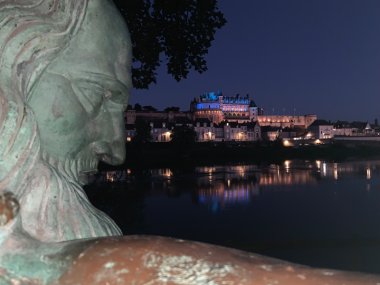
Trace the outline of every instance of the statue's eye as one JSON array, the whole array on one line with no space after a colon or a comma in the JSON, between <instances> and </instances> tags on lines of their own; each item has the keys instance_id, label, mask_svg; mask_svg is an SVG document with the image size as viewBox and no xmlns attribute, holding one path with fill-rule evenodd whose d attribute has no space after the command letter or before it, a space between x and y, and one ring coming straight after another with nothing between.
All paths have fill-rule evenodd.
<instances>
[{"instance_id":1,"label":"statue's eye","mask_svg":"<svg viewBox=\"0 0 380 285\"><path fill-rule=\"evenodd\" d=\"M103 86L95 82L90 81L86 80L76 80L72 82L72 86L74 91L77 95L78 99L89 114L93 114L98 112L104 100L109 98L108 97L112 96L112 93L104 88Z\"/></svg>"},{"instance_id":2,"label":"statue's eye","mask_svg":"<svg viewBox=\"0 0 380 285\"><path fill-rule=\"evenodd\" d=\"M118 80L112 77L103 74L93 73L86 73L84 78L79 75L74 79L71 80L73 90L77 95L78 99L88 113L92 115L98 113L101 107L104 102L115 103L117 108L125 109L127 106L129 95L129 88L124 84Z\"/></svg>"},{"instance_id":3,"label":"statue's eye","mask_svg":"<svg viewBox=\"0 0 380 285\"><path fill-rule=\"evenodd\" d=\"M110 91L109 91L111 96L106 99L108 99L114 103L115 103L119 105L125 105L126 108L127 99L128 99L127 93L121 90L117 90L115 87L114 90Z\"/></svg>"}]
</instances>

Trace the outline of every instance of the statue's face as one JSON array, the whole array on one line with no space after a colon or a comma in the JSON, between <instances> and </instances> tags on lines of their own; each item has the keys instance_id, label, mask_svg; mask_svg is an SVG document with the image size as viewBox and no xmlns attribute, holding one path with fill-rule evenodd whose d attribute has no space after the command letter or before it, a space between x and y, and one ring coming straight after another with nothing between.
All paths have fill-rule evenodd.
<instances>
[{"instance_id":1,"label":"statue's face","mask_svg":"<svg viewBox=\"0 0 380 285\"><path fill-rule=\"evenodd\" d=\"M42 149L51 159L60 161L68 174L76 180L80 180L88 173L96 171L98 160L113 164L122 163L125 155L123 112L127 104L131 85L131 81L129 68L131 64L131 45L127 29L122 19L110 1L98 0L89 1L88 10L81 28L68 45L47 68L33 88L28 104L33 110L37 120L41 142ZM84 184L85 180L79 181Z\"/></svg>"}]
</instances>

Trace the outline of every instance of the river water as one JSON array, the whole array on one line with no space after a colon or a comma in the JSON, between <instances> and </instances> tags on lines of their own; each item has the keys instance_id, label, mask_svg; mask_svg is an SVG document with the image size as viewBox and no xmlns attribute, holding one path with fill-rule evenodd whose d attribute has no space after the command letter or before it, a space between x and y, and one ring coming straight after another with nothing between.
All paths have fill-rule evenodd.
<instances>
[{"instance_id":1,"label":"river water","mask_svg":"<svg viewBox=\"0 0 380 285\"><path fill-rule=\"evenodd\" d=\"M201 241L255 252L295 262L314 266L375 273L380 273L380 161L361 161L338 163L331 163L320 161L285 161L279 164L212 166L176 169L148 169L142 170L126 169L125 171L100 173L92 184L85 188L90 199L96 206L110 215L122 229L125 234L152 234Z\"/></svg>"}]
</instances>

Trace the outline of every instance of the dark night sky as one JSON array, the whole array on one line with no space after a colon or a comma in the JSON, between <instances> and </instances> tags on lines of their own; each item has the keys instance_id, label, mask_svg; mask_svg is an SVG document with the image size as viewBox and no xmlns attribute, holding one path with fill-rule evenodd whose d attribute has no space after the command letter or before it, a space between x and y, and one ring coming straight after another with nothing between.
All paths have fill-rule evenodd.
<instances>
[{"instance_id":1,"label":"dark night sky","mask_svg":"<svg viewBox=\"0 0 380 285\"><path fill-rule=\"evenodd\" d=\"M258 106L263 107L266 114L317 114L319 118L334 120L360 120L373 122L375 118L380 118L380 0L219 0L219 6L228 22L217 34L207 57L208 71L202 74L192 72L187 79L178 83L167 74L165 66L160 68L157 84L151 86L149 90L132 90L131 104L151 105L159 109L169 106L179 106L183 110L188 110L190 101L204 92L221 90L225 95L250 94Z\"/></svg>"}]
</instances>

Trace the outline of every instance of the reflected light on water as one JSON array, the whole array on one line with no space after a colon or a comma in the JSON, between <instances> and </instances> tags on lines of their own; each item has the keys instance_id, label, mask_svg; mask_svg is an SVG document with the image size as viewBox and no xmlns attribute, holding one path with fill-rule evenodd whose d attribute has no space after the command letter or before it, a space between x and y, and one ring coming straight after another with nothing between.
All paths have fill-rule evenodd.
<instances>
[{"instance_id":1,"label":"reflected light on water","mask_svg":"<svg viewBox=\"0 0 380 285\"><path fill-rule=\"evenodd\" d=\"M197 169L200 173L204 173L213 174L215 171L216 173L216 167L210 167L207 166L203 167L198 167Z\"/></svg>"},{"instance_id":2,"label":"reflected light on water","mask_svg":"<svg viewBox=\"0 0 380 285\"><path fill-rule=\"evenodd\" d=\"M248 199L249 195L235 194L230 193L226 194L222 191L240 191L248 185L255 185L255 187L250 186L249 191L254 188L266 186L286 186L306 184L316 184L318 176L316 173L320 173L320 178L331 178L337 180L353 173L363 173L366 180L372 179L376 169L367 162L360 165L354 165L346 163L330 163L317 160L313 162L301 162L286 160L281 164L271 164L265 167L260 168L256 165L241 165L202 167L195 168L195 175L200 175L197 178L199 188L205 190L204 187L208 187L207 191L216 187L223 187L217 191L221 191L224 193L216 195L225 199L228 197L239 197L230 201L238 201ZM101 174L99 181L110 183L132 180L135 172L128 168L122 171L108 171ZM176 178L172 169L167 168L149 170L151 177L155 179L155 185L165 182L161 187L166 187L167 183L173 182L173 179L181 180L181 178ZM208 195L213 195L213 191ZM220 181L222 186L219 185Z\"/></svg>"},{"instance_id":3,"label":"reflected light on water","mask_svg":"<svg viewBox=\"0 0 380 285\"><path fill-rule=\"evenodd\" d=\"M315 184L316 182L316 178L309 172L293 172L289 171L285 173L278 172L274 173L262 173L260 174L259 183L260 186L275 186L288 185L311 184Z\"/></svg>"},{"instance_id":4,"label":"reflected light on water","mask_svg":"<svg viewBox=\"0 0 380 285\"><path fill-rule=\"evenodd\" d=\"M227 203L234 203L232 204L244 202L249 202L250 198L250 191L247 189L235 189L237 190L229 191L224 191L224 201Z\"/></svg>"},{"instance_id":5,"label":"reflected light on water","mask_svg":"<svg viewBox=\"0 0 380 285\"><path fill-rule=\"evenodd\" d=\"M285 169L287 174L288 173L289 173L291 162L290 160L285 160L284 163Z\"/></svg>"},{"instance_id":6,"label":"reflected light on water","mask_svg":"<svg viewBox=\"0 0 380 285\"><path fill-rule=\"evenodd\" d=\"M227 188L224 182L215 183L215 184L208 187L198 188L197 192L198 202L206 205L210 205L213 211L216 211L224 208L228 205L234 205L245 204L249 203L252 197L258 195L259 191L258 186L252 183L245 185L243 183L235 182L230 180L231 189Z\"/></svg>"},{"instance_id":7,"label":"reflected light on water","mask_svg":"<svg viewBox=\"0 0 380 285\"><path fill-rule=\"evenodd\" d=\"M213 211L224 209L227 206L251 203L254 197L266 192L275 189L279 191L291 191L295 185L317 185L320 178L327 179L341 180L353 173L361 173L363 179L367 181L364 187L368 192L371 188L370 180L376 175L375 167L367 162L362 164L338 163L331 163L318 160L311 162L305 162L285 160L282 164L272 164L260 167L256 165L233 165L227 166L197 167L194 169L193 176L185 176L196 182L193 194L194 201L211 207ZM181 176L177 176L176 172L169 168L163 168L161 169L151 169L145 172L147 179L152 179L152 189L159 191L170 188L171 192L181 193L183 186L177 185L183 181ZM130 169L126 169L122 171L110 171L104 172L98 181L108 183L125 182L129 183L135 180L135 172Z\"/></svg>"},{"instance_id":8,"label":"reflected light on water","mask_svg":"<svg viewBox=\"0 0 380 285\"><path fill-rule=\"evenodd\" d=\"M162 169L162 173L161 171L163 177L170 178L171 178L173 174L172 171L168 168Z\"/></svg>"},{"instance_id":9,"label":"reflected light on water","mask_svg":"<svg viewBox=\"0 0 380 285\"><path fill-rule=\"evenodd\" d=\"M321 161L320 160L316 160L316 166L318 171L320 171L321 167Z\"/></svg>"},{"instance_id":10,"label":"reflected light on water","mask_svg":"<svg viewBox=\"0 0 380 285\"><path fill-rule=\"evenodd\" d=\"M337 163L334 163L333 170L334 179L337 180L338 180L338 167Z\"/></svg>"},{"instance_id":11,"label":"reflected light on water","mask_svg":"<svg viewBox=\"0 0 380 285\"><path fill-rule=\"evenodd\" d=\"M323 161L322 168L322 175L325 177L327 174L327 164L324 162Z\"/></svg>"},{"instance_id":12,"label":"reflected light on water","mask_svg":"<svg viewBox=\"0 0 380 285\"><path fill-rule=\"evenodd\" d=\"M237 166L237 171L241 177L244 177L245 175L245 167L243 166L239 166L238 168Z\"/></svg>"},{"instance_id":13,"label":"reflected light on water","mask_svg":"<svg viewBox=\"0 0 380 285\"><path fill-rule=\"evenodd\" d=\"M369 167L367 167L366 172L366 177L369 181L371 178L371 168Z\"/></svg>"},{"instance_id":14,"label":"reflected light on water","mask_svg":"<svg viewBox=\"0 0 380 285\"><path fill-rule=\"evenodd\" d=\"M210 168L208 171L209 181L211 182L213 179L213 173L216 171L215 168Z\"/></svg>"},{"instance_id":15,"label":"reflected light on water","mask_svg":"<svg viewBox=\"0 0 380 285\"><path fill-rule=\"evenodd\" d=\"M327 256L329 264L318 264L318 266L345 267L350 270L357 268L364 270L380 271L376 263L380 252L377 241L380 235L380 229L377 224L380 217L380 161L348 161L336 163L320 160L309 161L294 160L272 164L263 162L259 165L221 165L210 167L190 167L174 169L124 169L120 172L104 172L97 176L92 188L86 190L104 211L116 216L126 234L154 234L212 242L222 245L231 244L240 249L253 250L264 248L266 254L277 251L282 254L274 257L290 259L299 256L313 262L320 257ZM118 180L126 182L117 184Z\"/></svg>"}]
</instances>

